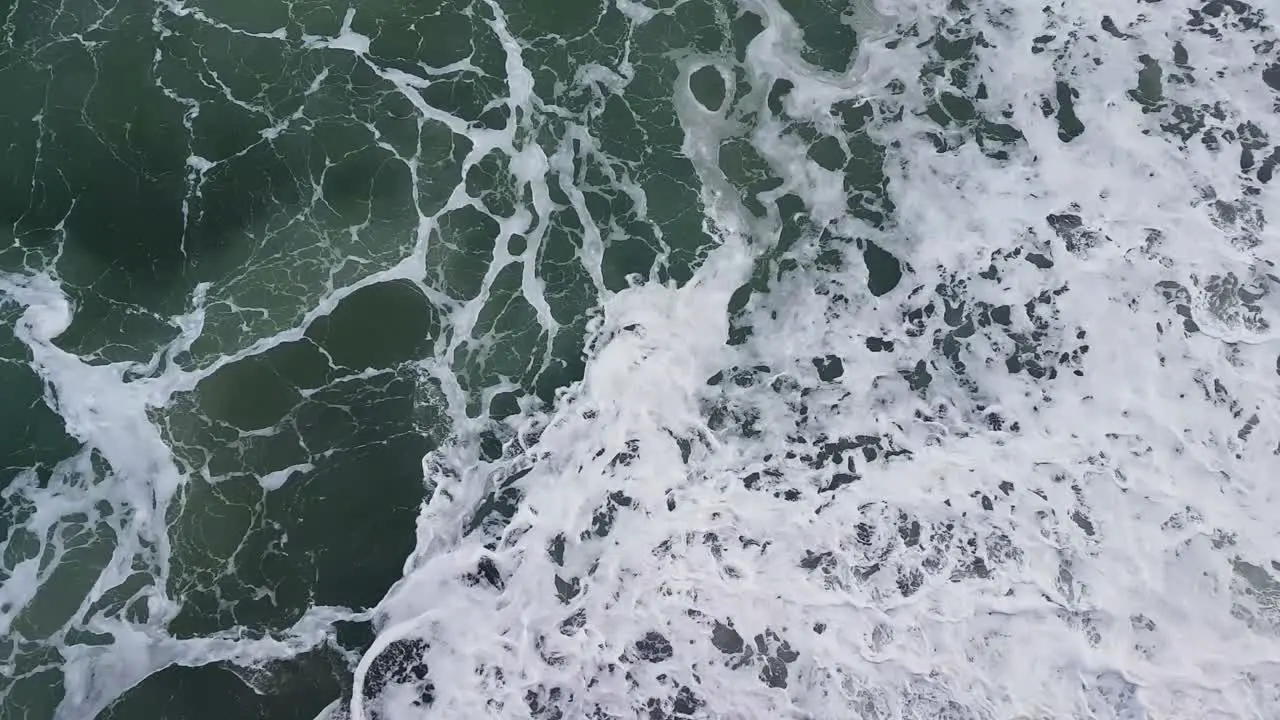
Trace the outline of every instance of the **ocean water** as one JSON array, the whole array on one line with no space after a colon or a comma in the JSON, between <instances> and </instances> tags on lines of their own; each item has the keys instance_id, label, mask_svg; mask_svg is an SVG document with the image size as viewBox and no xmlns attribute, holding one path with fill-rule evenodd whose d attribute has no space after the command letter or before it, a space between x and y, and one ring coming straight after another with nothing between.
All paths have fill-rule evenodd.
<instances>
[{"instance_id":1,"label":"ocean water","mask_svg":"<svg viewBox=\"0 0 1280 720\"><path fill-rule=\"evenodd\" d=\"M0 0L0 716L6 720L540 718L790 718L812 720L1273 720L1280 716L1280 198L1280 9L1260 0L421 0L117 0L113 2Z\"/></svg>"}]
</instances>

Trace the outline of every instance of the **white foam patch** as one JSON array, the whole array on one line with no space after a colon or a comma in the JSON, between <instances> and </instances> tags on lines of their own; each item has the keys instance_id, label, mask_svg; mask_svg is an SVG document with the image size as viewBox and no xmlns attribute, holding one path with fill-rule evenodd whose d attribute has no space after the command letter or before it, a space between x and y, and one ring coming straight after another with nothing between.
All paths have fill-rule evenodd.
<instances>
[{"instance_id":1,"label":"white foam patch","mask_svg":"<svg viewBox=\"0 0 1280 720\"><path fill-rule=\"evenodd\" d=\"M725 57L686 56L670 98L700 180L706 230L722 241L683 288L642 281L615 295L603 287L604 234L572 181L575 141L584 157L600 151L585 127L572 123L554 151L518 134L545 105L499 8L490 25L504 49L512 123L486 132L422 99L433 72L476 71L469 64L412 74L376 66L348 11L337 37L302 39L308 47L350 51L429 119L473 141L462 175L493 149L509 156L515 184L534 201L500 224L499 248L524 233L524 260L538 255L556 182L585 227L579 257L603 302L590 334L587 373L549 414L515 418L506 460L481 460L461 383L446 366L468 344L498 272L516 259L500 248L474 301L457 304L422 282L425 253L439 217L419 217L418 244L401 264L331 292L295 326L189 372L172 361L204 331L205 286L197 290L175 340L146 366L93 364L54 345L73 312L54 276L0 277L0 296L26 308L17 330L70 433L86 445L41 483L33 471L7 488L5 501L26 507L13 531L41 539L79 513L113 546L76 615L113 645L64 644L72 623L51 621L68 670L60 718L90 717L147 675L171 664L256 663L293 656L326 641L334 622L367 617L341 608L314 608L279 636L250 641L235 631L185 641L168 636L166 506L185 481L147 415L222 367L295 339L359 287L400 278L415 283L449 318L431 374L444 385L460 441L423 460L433 495L420 514L417 548L377 614L380 635L355 672L356 694L327 717L531 717L1192 718L1271 718L1280 713L1280 538L1272 475L1280 447L1277 395L1275 188L1260 178L1280 132L1275 93L1262 79L1275 20L1232 3L1210 12L1185 0L1118 8L1113 3L985 4L968 13L952 2L856 3L851 16L862 41L850 73L823 72L802 57L805 30L775 1L743 2L765 25L736 67ZM782 184L757 200L798 195L813 226L782 258L769 258L782 223L776 210L754 217L718 159L725 139L746 137ZM849 152L868 138L885 151L886 223L850 213L845 176L807 157L816 133ZM0 588L0 632L31 608L68 549L59 536L45 547L53 559L18 562ZM901 285L879 297L866 289L863 248L871 240L909 266ZM122 601L147 607L142 623L106 615L95 604L128 580L139 558L157 577ZM961 82L978 115L1022 137L992 141L1002 131L961 119L942 128L930 108ZM721 112L706 112L688 90L689 73L709 63L732 77ZM731 345L730 300L761 262L773 283L733 322L752 331ZM586 67L576 81L624 95L632 76L628 47L617 68ZM552 340L558 326L529 262L520 289ZM833 111L866 100L878 112L864 136L844 130ZM932 34L975 41L969 60L940 61ZM637 182L610 167L603 172L643 218L647 202ZM621 0L615 6L638 26L665 12ZM477 204L461 183L440 213ZM768 99L777 78L794 84L775 114ZM278 489L301 464L262 477L264 490ZM178 3L167 10L233 32ZM431 159L401 157L415 181ZM215 164L193 154L188 163L198 177ZM1153 92L1149 63L1161 66L1158 98ZM95 454L113 469L101 478Z\"/></svg>"},{"instance_id":2,"label":"white foam patch","mask_svg":"<svg viewBox=\"0 0 1280 720\"><path fill-rule=\"evenodd\" d=\"M328 48L348 51L357 55L367 55L371 44L371 39L352 30L351 26L356 12L356 8L349 8L344 16L343 22L337 35L331 38L308 36L302 38L309 48Z\"/></svg>"},{"instance_id":3,"label":"white foam patch","mask_svg":"<svg viewBox=\"0 0 1280 720\"><path fill-rule=\"evenodd\" d=\"M798 57L799 38L779 5L758 3L768 26L752 45L745 69L762 112L752 138L788 191L802 196L818 227L789 253L798 264L749 306L750 339L728 345L727 302L775 221L745 215L714 160L723 129L702 112L681 114L712 230L727 238L684 289L645 284L611 297L594 332L588 372L550 418L519 429L527 449L508 463L484 463L460 447L425 463L437 491L422 513L418 549L379 611L381 634L356 673L356 687L387 682L383 654L410 657L419 691L353 697L351 717L653 717L1270 718L1280 711L1278 492L1270 481L1280 443L1273 287L1277 234L1263 216L1276 207L1274 186L1241 172L1241 123L1280 136L1257 47L1276 38L1268 19L1251 26L1231 7L1206 21L1223 29L1212 38L1188 23L1194 3L1118 8L1106 3L984 4L971 14L928 2L897 4L892 18L918 28L911 40L866 42L849 77L815 71ZM842 178L799 156L804 146L762 106L773 77L795 83L785 109L793 117L823 117L834 102L868 97L881 114L868 133L886 152L892 218L880 229L841 210ZM979 147L976 121L943 128L925 112L955 81L959 60L920 81L922 66L940 62L926 39L938 30L981 39L964 69L978 116L1016 128L1023 138ZM820 235L827 225L885 247L911 268L898 288L878 298L867 291L861 246ZM1135 96L1143 55L1165 66L1162 98ZM1201 125L1185 140L1171 126L1185 115ZM512 505L509 521L494 521L494 496ZM674 92L676 111L692 100L683 81ZM816 258L834 246L843 269Z\"/></svg>"}]
</instances>

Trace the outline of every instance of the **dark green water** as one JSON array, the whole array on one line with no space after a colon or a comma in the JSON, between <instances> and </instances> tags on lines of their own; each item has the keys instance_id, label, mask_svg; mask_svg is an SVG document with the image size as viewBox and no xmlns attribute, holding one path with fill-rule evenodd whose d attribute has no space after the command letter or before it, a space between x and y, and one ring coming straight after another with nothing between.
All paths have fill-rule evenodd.
<instances>
[{"instance_id":1,"label":"dark green water","mask_svg":"<svg viewBox=\"0 0 1280 720\"><path fill-rule=\"evenodd\" d=\"M283 632L312 606L373 607L396 578L414 543L414 522L425 493L420 460L468 419L468 433L484 433L484 419L514 413L521 399L544 404L582 374L582 337L599 288L621 289L629 273L683 283L708 247L693 168L680 150L684 136L670 102L681 54L740 56L762 24L758 17L715 2L658 3L661 13L636 26L612 2L504 2L505 31L488 3L370 1L348 6L310 0L66 3L7 0L0 6L0 272L54 276L74 307L73 321L55 344L90 364L136 363L126 379L186 374L189 384L148 411L186 480L167 509L172 553L166 593L182 606L166 628L173 638ZM2 681L4 718L51 718L64 689L57 647L96 642L84 623L94 612L144 619L137 606L77 609L119 540L111 525L72 514L49 526L79 545L55 562L40 561L49 575L0 646L14 677ZM221 665L167 668L128 692L104 718L309 718L347 690L348 657L324 649L265 667L255 679L262 695ZM49 404L28 350L9 333L22 309L4 304L1 332L0 481L10 486L31 469L48 487L55 467L82 447ZM472 157L485 132L508 129L511 141L568 163L549 175L546 211L505 232L500 223L544 201L512 182L511 158L499 149ZM830 7L808 4L792 8L814 32L812 62L840 70L850 57L852 37ZM3 509L4 573L51 546L20 527L34 509L12 493ZM503 31L517 38L539 102L513 119ZM756 190L769 187L763 163L745 140L723 149L730 178ZM625 98L574 79L591 67L624 66L631 76ZM694 75L696 96L714 107L727 92L717 75ZM203 328L190 344L172 345L182 332L173 318L203 310ZM545 284L545 308L534 308L520 282L525 263ZM599 279L589 277L580 258L591 236L603 236ZM346 29L370 40L366 55L324 45ZM370 639L367 627L354 622L338 633L342 649L358 651ZM156 570L141 559L120 598L151 582ZM100 457L76 483L117 483ZM297 467L281 488L265 493L258 478ZM640 207L619 178L644 191L647 203ZM502 248L524 259L499 267ZM416 90L395 78L420 78ZM475 202L450 202L463 191Z\"/></svg>"}]
</instances>

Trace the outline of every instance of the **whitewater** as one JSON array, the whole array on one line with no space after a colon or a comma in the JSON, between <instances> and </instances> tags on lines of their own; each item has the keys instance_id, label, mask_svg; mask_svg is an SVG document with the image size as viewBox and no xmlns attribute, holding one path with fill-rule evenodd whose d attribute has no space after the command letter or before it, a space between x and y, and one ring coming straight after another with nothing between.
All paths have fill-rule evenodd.
<instances>
[{"instance_id":1,"label":"whitewater","mask_svg":"<svg viewBox=\"0 0 1280 720\"><path fill-rule=\"evenodd\" d=\"M215 667L258 696L281 692L299 659L329 653L319 720L442 718L765 718L889 720L1272 720L1280 716L1280 243L1275 171L1280 164L1280 10L1239 0L1057 1L857 0L849 5L768 0L618 0L545 11L497 1L436 5L425 21L361 24L362 4L336 10L325 33L240 19L210 2L141 3L161 50L140 56L190 136L173 205L188 230L217 211L215 179L251 152L281 150L336 104L326 87L352 93L337 114L353 145L291 171L302 191L278 223L263 209L245 234L266 241L169 295L87 321L70 223L52 216L40 245L16 230L0 266L5 368L39 380L37 399L69 436L58 462L6 463L0 574L0 716L32 720L195 715L127 710L130 693L167 669ZM404 440L421 493L379 490L380 463L356 459L351 481L372 509L397 504L417 518L389 585L368 588L369 603L329 604L323 570L297 570L313 584L295 593L279 580L306 555L306 510L270 506L350 450ZM288 50L300 105L249 93L226 70L179 77L163 43L188 34L210 59L227 37ZM471 49L439 62L387 55L378 43L424 32L446 16L463 18ZM241 145L197 146L214 102L262 116ZM400 293L355 321L354 345L326 345L350 303L388 286ZM344 157L368 147L381 155L354 170L358 208L327 195ZM359 333L380 328L412 349L392 363L364 361ZM343 567L389 552L363 529L343 537ZM285 347L319 368L307 385L280 368ZM219 379L259 361L277 369L240 388ZM171 254L176 268L201 252L196 231L184 231ZM111 11L57 41L92 45ZM361 409L393 401L405 424L368 420ZM28 143L38 158L55 135L38 114ZM495 93L463 111L458 77ZM410 189L402 196L375 188L390 172ZM251 519L219 525L220 501ZM231 421L230 404L270 417ZM10 48L26 48L12 20L4 32ZM578 49L608 35L595 56Z\"/></svg>"}]
</instances>

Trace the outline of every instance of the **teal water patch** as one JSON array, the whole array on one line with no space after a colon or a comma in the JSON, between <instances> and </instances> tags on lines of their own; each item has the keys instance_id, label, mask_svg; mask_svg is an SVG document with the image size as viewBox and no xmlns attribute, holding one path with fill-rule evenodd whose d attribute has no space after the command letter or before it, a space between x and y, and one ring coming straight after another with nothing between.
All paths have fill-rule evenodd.
<instances>
[{"instance_id":1,"label":"teal water patch","mask_svg":"<svg viewBox=\"0 0 1280 720\"><path fill-rule=\"evenodd\" d=\"M348 669L341 654L330 650L322 650L300 656L286 664L267 664L260 668L246 669L213 664L196 667L171 667L152 676L98 717L102 720L128 720L134 718L181 718L185 720L215 720L228 717L280 720L313 720L336 697L346 691Z\"/></svg>"}]
</instances>

